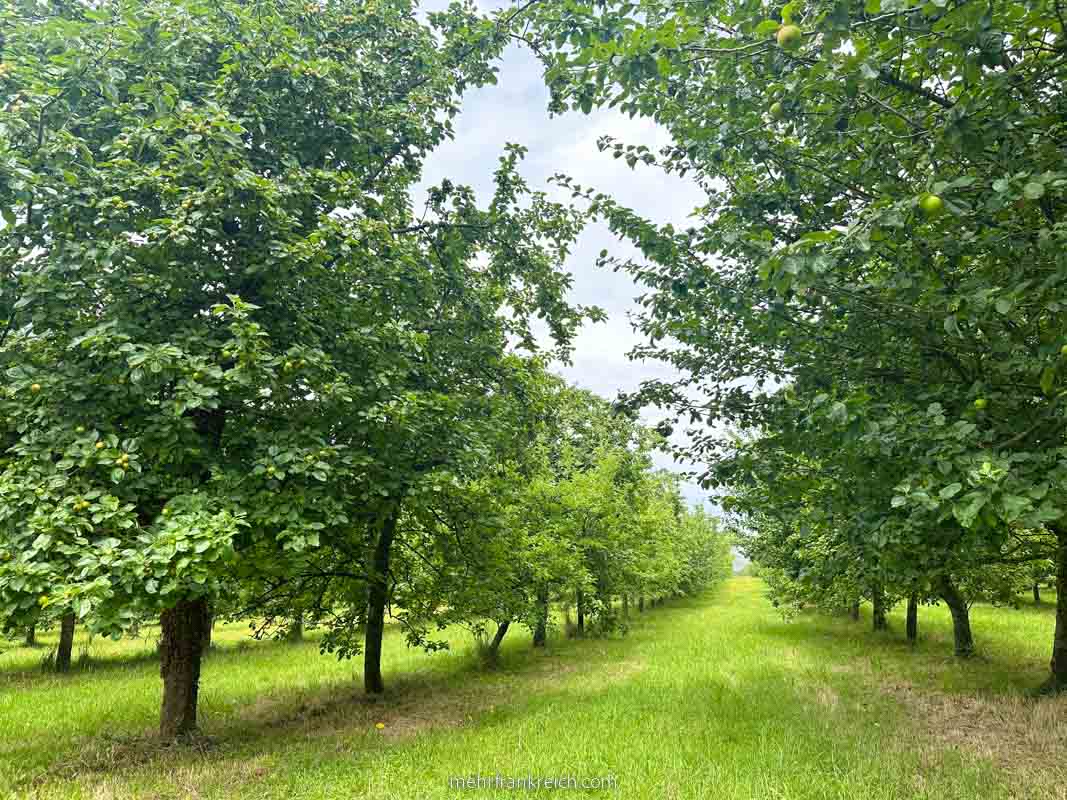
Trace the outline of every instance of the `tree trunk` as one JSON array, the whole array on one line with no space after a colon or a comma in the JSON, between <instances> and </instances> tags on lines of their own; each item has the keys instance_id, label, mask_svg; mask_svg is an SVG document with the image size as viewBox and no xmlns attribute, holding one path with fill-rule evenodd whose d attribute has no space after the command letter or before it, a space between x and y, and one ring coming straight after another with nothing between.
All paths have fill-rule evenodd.
<instances>
[{"instance_id":1,"label":"tree trunk","mask_svg":"<svg viewBox=\"0 0 1067 800\"><path fill-rule=\"evenodd\" d=\"M952 616L954 633L954 651L957 656L968 657L974 654L974 646L969 617L969 609L965 600L950 578L944 577L939 581L939 594L948 607Z\"/></svg>"},{"instance_id":2,"label":"tree trunk","mask_svg":"<svg viewBox=\"0 0 1067 800\"><path fill-rule=\"evenodd\" d=\"M198 692L207 604L203 598L181 601L172 608L165 610L161 616L161 674L164 682L160 730L162 738L172 739L188 735L196 730Z\"/></svg>"},{"instance_id":3,"label":"tree trunk","mask_svg":"<svg viewBox=\"0 0 1067 800\"><path fill-rule=\"evenodd\" d=\"M884 593L881 587L879 586L872 591L872 620L873 630L878 631L886 630L888 626L887 623Z\"/></svg>"},{"instance_id":4,"label":"tree trunk","mask_svg":"<svg viewBox=\"0 0 1067 800\"><path fill-rule=\"evenodd\" d=\"M643 613L645 610L645 596L640 596L638 600L638 611Z\"/></svg>"},{"instance_id":5,"label":"tree trunk","mask_svg":"<svg viewBox=\"0 0 1067 800\"><path fill-rule=\"evenodd\" d=\"M36 644L36 625L31 625L26 631L24 642L25 647L34 647Z\"/></svg>"},{"instance_id":6,"label":"tree trunk","mask_svg":"<svg viewBox=\"0 0 1067 800\"><path fill-rule=\"evenodd\" d=\"M538 594L537 603L538 615L535 627L533 633L533 647L545 647L547 642L547 628L549 608L548 593L543 591Z\"/></svg>"},{"instance_id":7,"label":"tree trunk","mask_svg":"<svg viewBox=\"0 0 1067 800\"><path fill-rule=\"evenodd\" d=\"M624 594L622 597L622 603L623 619L629 619L630 615L630 601L629 596Z\"/></svg>"},{"instance_id":8,"label":"tree trunk","mask_svg":"<svg viewBox=\"0 0 1067 800\"><path fill-rule=\"evenodd\" d=\"M210 606L206 602L204 606L203 617L202 644L202 653L207 653L212 643L214 619L214 615Z\"/></svg>"},{"instance_id":9,"label":"tree trunk","mask_svg":"<svg viewBox=\"0 0 1067 800\"><path fill-rule=\"evenodd\" d=\"M292 620L286 637L289 642L295 643L303 641L304 629L303 615L298 615Z\"/></svg>"},{"instance_id":10,"label":"tree trunk","mask_svg":"<svg viewBox=\"0 0 1067 800\"><path fill-rule=\"evenodd\" d=\"M907 639L911 644L915 644L917 640L917 628L918 598L917 593L914 592L909 595L907 607L906 628L906 635Z\"/></svg>"},{"instance_id":11,"label":"tree trunk","mask_svg":"<svg viewBox=\"0 0 1067 800\"><path fill-rule=\"evenodd\" d=\"M380 694L384 692L384 684L381 671L382 642L384 633L385 610L388 599L389 583L388 584L391 548L395 534L400 510L397 504L386 512L372 557L372 569L368 587L367 620L365 638L364 665L364 681L365 691L369 694Z\"/></svg>"},{"instance_id":12,"label":"tree trunk","mask_svg":"<svg viewBox=\"0 0 1067 800\"><path fill-rule=\"evenodd\" d=\"M585 630L585 618L584 595L582 591L578 590L576 594L577 632L578 636L584 636Z\"/></svg>"},{"instance_id":13,"label":"tree trunk","mask_svg":"<svg viewBox=\"0 0 1067 800\"><path fill-rule=\"evenodd\" d=\"M61 621L59 643L55 658L55 671L62 673L70 671L76 618L72 611L64 615Z\"/></svg>"},{"instance_id":14,"label":"tree trunk","mask_svg":"<svg viewBox=\"0 0 1067 800\"><path fill-rule=\"evenodd\" d=\"M510 621L505 621L499 624L496 632L488 647L488 660L494 664L498 661L500 646L510 626Z\"/></svg>"},{"instance_id":15,"label":"tree trunk","mask_svg":"<svg viewBox=\"0 0 1067 800\"><path fill-rule=\"evenodd\" d=\"M858 622L860 618L860 608L861 604L858 600L857 602L853 603L849 611L851 619Z\"/></svg>"},{"instance_id":16,"label":"tree trunk","mask_svg":"<svg viewBox=\"0 0 1067 800\"><path fill-rule=\"evenodd\" d=\"M1040 591L1040 585L1037 581L1032 586L1034 605L1040 605L1042 601Z\"/></svg>"},{"instance_id":17,"label":"tree trunk","mask_svg":"<svg viewBox=\"0 0 1067 800\"><path fill-rule=\"evenodd\" d=\"M1048 691L1060 692L1067 688L1067 526L1058 526L1054 528L1058 538L1056 573L1056 619L1052 655L1050 663L1051 676L1043 688Z\"/></svg>"}]
</instances>

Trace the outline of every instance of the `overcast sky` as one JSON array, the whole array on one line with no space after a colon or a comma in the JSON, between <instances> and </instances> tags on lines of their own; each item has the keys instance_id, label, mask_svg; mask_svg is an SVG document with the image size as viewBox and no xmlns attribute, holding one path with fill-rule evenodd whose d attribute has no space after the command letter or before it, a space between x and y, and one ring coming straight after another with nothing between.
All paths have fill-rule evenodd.
<instances>
[{"instance_id":1,"label":"overcast sky","mask_svg":"<svg viewBox=\"0 0 1067 800\"><path fill-rule=\"evenodd\" d=\"M668 176L657 169L640 165L633 171L626 163L596 149L597 138L607 133L628 144L643 144L655 149L669 142L669 134L651 122L611 112L571 113L551 118L547 112L548 93L543 83L541 66L527 50L514 46L508 50L500 66L498 85L470 92L465 96L462 113L455 122L456 136L432 155L426 168L423 186L433 185L445 178L474 187L484 202L492 196L492 175L507 142L521 144L530 150L520 170L533 189L548 188L548 177L560 171L584 186L605 192L654 222L681 225L704 197L693 183ZM615 239L603 225L587 228L566 265L574 277L573 302L600 305L609 315L608 322L587 325L577 339L572 365L560 365L558 371L569 381L612 400L621 391L632 391L647 377L671 374L661 363L628 361L627 353L640 339L627 317L641 291L625 274L595 268L596 255L603 249L625 257L634 253L632 247ZM690 502L702 502L705 493L690 483L684 490ZM669 457L660 453L659 465L678 470Z\"/></svg>"}]
</instances>

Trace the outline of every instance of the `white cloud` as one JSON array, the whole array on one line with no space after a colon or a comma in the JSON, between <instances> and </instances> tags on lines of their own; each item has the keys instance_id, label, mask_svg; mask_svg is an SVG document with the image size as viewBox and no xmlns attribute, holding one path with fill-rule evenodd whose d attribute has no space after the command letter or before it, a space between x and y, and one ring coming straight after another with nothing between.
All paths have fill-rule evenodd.
<instances>
[{"instance_id":1,"label":"white cloud","mask_svg":"<svg viewBox=\"0 0 1067 800\"><path fill-rule=\"evenodd\" d=\"M539 62L527 50L511 47L500 64L499 84L470 92L463 100L463 111L455 121L455 139L441 146L428 161L423 180L415 196L417 204L423 190L445 178L472 186L484 202L492 195L492 175L507 142L521 144L530 150L520 170L533 188L553 190L547 184L550 176L562 172L584 186L607 193L620 203L657 222L685 226L690 212L705 199L695 184L663 174L659 169L638 164L636 170L596 148L597 139L606 133L628 144L643 144L655 150L669 143L669 135L652 122L609 111L548 117L548 96ZM609 314L608 322L588 326L578 335L571 365L561 365L559 371L571 382L609 398L636 389L644 378L672 376L670 370L660 363L629 361L627 352L642 340L632 329L626 314L637 307L633 299L643 291L626 274L595 268L596 257L602 248L621 258L637 256L631 245L617 241L604 224L590 226L582 235L566 266L574 274L573 302L599 305ZM705 494L693 484L684 489L690 502L702 502ZM656 458L657 465L682 471L667 455ZM659 415L646 411L645 418L654 421Z\"/></svg>"}]
</instances>

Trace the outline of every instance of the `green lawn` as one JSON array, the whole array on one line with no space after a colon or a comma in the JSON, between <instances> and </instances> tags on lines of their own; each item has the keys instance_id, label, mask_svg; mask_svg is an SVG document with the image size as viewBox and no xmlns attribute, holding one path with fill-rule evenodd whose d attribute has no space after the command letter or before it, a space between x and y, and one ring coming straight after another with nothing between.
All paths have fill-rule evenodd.
<instances>
[{"instance_id":1,"label":"green lawn","mask_svg":"<svg viewBox=\"0 0 1067 800\"><path fill-rule=\"evenodd\" d=\"M889 634L871 634L867 624L810 615L785 623L768 604L757 579L737 578L703 599L673 602L639 616L626 638L554 642L546 653L532 653L527 635L508 637L502 670L487 673L476 666L467 634L456 631L454 652L431 655L406 650L396 630L387 641L389 696L376 704L361 698L359 664L319 655L316 644L251 643L239 624L220 628L204 670L201 707L206 740L195 748L161 748L152 741L160 689L150 632L140 643L93 642L92 661L65 678L43 674L37 666L44 651L17 648L0 655L0 795L49 798L376 798L513 797L517 791L451 788L449 777L492 774L615 778L615 796L661 800L673 798L1029 798L1061 797L1067 774L1067 699L1032 701L1026 693L1044 678L1053 622L1051 606L1010 609L975 608L972 619L981 656L962 665L953 658L945 609L922 609L920 645L913 650L902 641L903 619L897 611ZM569 792L518 789L519 794L546 796Z\"/></svg>"}]
</instances>

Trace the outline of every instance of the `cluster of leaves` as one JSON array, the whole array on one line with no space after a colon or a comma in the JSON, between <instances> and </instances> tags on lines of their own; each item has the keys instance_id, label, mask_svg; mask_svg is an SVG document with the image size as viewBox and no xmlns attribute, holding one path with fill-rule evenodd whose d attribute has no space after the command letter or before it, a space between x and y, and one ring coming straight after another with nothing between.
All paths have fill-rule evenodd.
<instances>
[{"instance_id":1,"label":"cluster of leaves","mask_svg":"<svg viewBox=\"0 0 1067 800\"><path fill-rule=\"evenodd\" d=\"M448 137L462 91L495 80L492 63L507 40L507 19L492 20L461 4L422 20L408 3L111 1L92 4L22 0L0 7L0 210L0 370L0 619L10 628L74 611L99 631L117 634L134 620L190 598L235 599L245 586L285 577L319 551L352 552L358 570L377 518L403 495L431 491L477 463L500 428L493 407L527 365L509 353L513 346L536 347L530 321L543 318L561 355L581 321L601 314L566 302L570 278L560 266L585 216L530 189L517 172L522 148L511 147L499 161L491 203L480 208L471 189L444 182L416 214L410 195L426 154Z\"/></svg>"},{"instance_id":2,"label":"cluster of leaves","mask_svg":"<svg viewBox=\"0 0 1067 800\"><path fill-rule=\"evenodd\" d=\"M481 637L494 625L522 624L534 631L546 625L549 603L579 608L591 627L607 632L623 626L617 599L658 598L696 592L728 576L731 568L730 539L705 512L686 508L674 475L653 469L650 454L661 438L593 394L569 387L528 361L525 379L498 399L493 414L500 432L469 470L443 473L424 491L408 490L400 505L388 576L391 616L404 627L410 645L433 649L444 646L433 634L451 625L465 625ZM272 583L247 601L280 634L296 612L304 626L326 628L323 647L349 657L361 651L369 572L355 567L359 555L319 552L309 559L301 572Z\"/></svg>"},{"instance_id":3,"label":"cluster of leaves","mask_svg":"<svg viewBox=\"0 0 1067 800\"><path fill-rule=\"evenodd\" d=\"M656 225L590 191L575 186L614 227L640 247L646 260L621 264L650 287L639 322L649 340L636 354L664 359L683 373L680 381L647 383L642 396L709 426L697 430L687 453L708 463L706 482L724 487L756 536L750 550L809 595L870 592L872 587L934 594L947 577L969 584L992 566L1044 572L1053 557L1067 577L1067 447L1067 366L1064 127L1067 56L1063 9L1053 0L985 4L961 0L797 0L778 8L760 0L719 0L698 4L609 1L542 7L536 28L556 108L608 105L655 119L670 130L674 144L657 153L605 137L602 147L631 163L694 176L708 195L693 227L683 231ZM1067 681L1066 646L1056 674Z\"/></svg>"}]
</instances>

